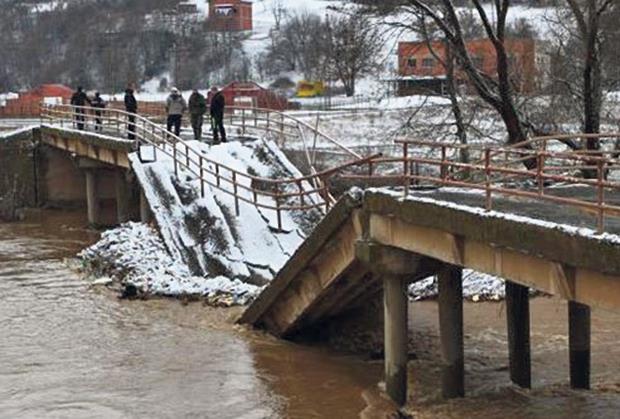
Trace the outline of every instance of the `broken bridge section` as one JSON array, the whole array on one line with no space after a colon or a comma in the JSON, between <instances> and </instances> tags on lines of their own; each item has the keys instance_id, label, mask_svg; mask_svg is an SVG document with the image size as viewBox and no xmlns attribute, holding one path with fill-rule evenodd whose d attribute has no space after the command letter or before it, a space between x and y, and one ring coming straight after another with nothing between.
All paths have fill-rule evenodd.
<instances>
[{"instance_id":1,"label":"broken bridge section","mask_svg":"<svg viewBox=\"0 0 620 419\"><path fill-rule=\"evenodd\" d=\"M620 310L620 237L609 234L598 234L592 230L574 227L417 196L403 197L387 190L372 190L343 198L317 227L254 303L246 311L239 321L267 330L276 336L287 337L306 329L319 327L334 317L359 306L378 293L384 291L386 375L387 391L397 403L404 403L406 396L406 330L407 284L435 274L439 275L442 354L445 364L442 376L444 396L452 397L464 395L463 325L462 316L462 268L467 268L506 279L510 373L513 383L529 388L531 381L528 288L533 288L569 300L570 323L571 385L576 388L589 388L589 307L594 306L615 310Z\"/></svg>"},{"instance_id":2,"label":"broken bridge section","mask_svg":"<svg viewBox=\"0 0 620 419\"><path fill-rule=\"evenodd\" d=\"M143 191L143 199L152 216L171 255L186 264L195 275L213 277L222 275L260 285L266 284L292 255L323 214L318 211L290 211L281 213L249 203L254 199L251 189L262 187L248 177L240 177L241 173L266 179L302 177L273 143L261 140L241 142L236 141L213 146L194 141L187 143L207 161L219 163L205 163L202 169L206 182L202 182L185 166L178 165L175 170L174 160L161 153L157 153L157 159L146 160L149 150L130 155L131 164ZM235 168L236 174L229 173L225 167ZM261 197L261 203L268 205L267 197ZM309 189L311 185L301 185Z\"/></svg>"}]
</instances>

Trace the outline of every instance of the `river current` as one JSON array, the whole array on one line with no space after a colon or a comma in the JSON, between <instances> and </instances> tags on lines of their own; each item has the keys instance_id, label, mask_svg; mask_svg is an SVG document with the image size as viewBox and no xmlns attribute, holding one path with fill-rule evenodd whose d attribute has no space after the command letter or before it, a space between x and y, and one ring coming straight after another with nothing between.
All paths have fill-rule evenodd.
<instances>
[{"instance_id":1,"label":"river current","mask_svg":"<svg viewBox=\"0 0 620 419\"><path fill-rule=\"evenodd\" d=\"M85 228L82 214L45 211L31 213L23 223L0 223L0 418L259 418L357 418L367 407L367 400L378 401L377 385L382 375L382 362L337 354L330 350L285 342L232 325L238 310L213 309L196 302L186 305L174 300L122 301L108 289L90 286L74 268L73 255L99 237ZM419 418L441 418L445 417L558 418L620 417L620 314L593 311L593 392L575 392L567 389L568 363L565 302L541 297L532 301L532 351L535 391L518 390L508 384L503 305L497 303L465 304L467 399L446 402L440 400L436 303L430 302L412 304L410 318L416 359L411 362L410 371L413 403L410 410Z\"/></svg>"}]
</instances>

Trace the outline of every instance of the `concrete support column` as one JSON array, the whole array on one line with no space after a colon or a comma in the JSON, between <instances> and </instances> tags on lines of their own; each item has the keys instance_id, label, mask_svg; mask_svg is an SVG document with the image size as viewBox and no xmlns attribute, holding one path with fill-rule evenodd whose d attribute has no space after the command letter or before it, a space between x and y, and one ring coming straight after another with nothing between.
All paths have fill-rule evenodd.
<instances>
[{"instance_id":1,"label":"concrete support column","mask_svg":"<svg viewBox=\"0 0 620 419\"><path fill-rule=\"evenodd\" d=\"M96 170L90 169L85 171L86 181L86 190L87 206L88 220L89 224L93 226L97 226L101 225L100 213L101 215L99 197L97 191L97 174Z\"/></svg>"},{"instance_id":2,"label":"concrete support column","mask_svg":"<svg viewBox=\"0 0 620 419\"><path fill-rule=\"evenodd\" d=\"M462 269L452 265L445 265L438 274L439 297L439 317L442 359L442 393L445 398L463 397L465 393L464 384L464 356L463 333L463 310L462 287Z\"/></svg>"},{"instance_id":3,"label":"concrete support column","mask_svg":"<svg viewBox=\"0 0 620 419\"><path fill-rule=\"evenodd\" d=\"M590 307L576 302L569 301L568 305L569 317L569 343L570 365L570 381L572 389L590 389L590 365L591 355L590 350L591 316Z\"/></svg>"},{"instance_id":4,"label":"concrete support column","mask_svg":"<svg viewBox=\"0 0 620 419\"><path fill-rule=\"evenodd\" d=\"M146 197L143 191L141 191L140 194L140 218L141 222L145 223L149 223L151 220L151 213L149 205Z\"/></svg>"},{"instance_id":5,"label":"concrete support column","mask_svg":"<svg viewBox=\"0 0 620 419\"><path fill-rule=\"evenodd\" d=\"M426 277L430 274L422 275L421 272L425 273L432 269L431 275L435 273L435 265L431 268L426 265L424 257L404 250L382 245L371 241L361 240L356 243L356 258L365 265L375 275L383 280L384 296L384 339L386 392L395 403L402 405L407 401L408 325L407 317L408 307L407 285L415 276Z\"/></svg>"},{"instance_id":6,"label":"concrete support column","mask_svg":"<svg viewBox=\"0 0 620 419\"><path fill-rule=\"evenodd\" d=\"M408 324L407 320L408 302L406 291L406 280L400 275L383 275L384 289L384 331L385 371L386 393L399 405L404 405L407 398L407 372L408 350L407 346L408 336Z\"/></svg>"},{"instance_id":7,"label":"concrete support column","mask_svg":"<svg viewBox=\"0 0 620 419\"><path fill-rule=\"evenodd\" d=\"M530 326L529 303L529 288L509 281L506 281L505 287L506 293L506 307L510 369L510 377L513 382L523 388L531 388L531 368L530 345Z\"/></svg>"},{"instance_id":8,"label":"concrete support column","mask_svg":"<svg viewBox=\"0 0 620 419\"><path fill-rule=\"evenodd\" d=\"M117 220L119 224L129 221L130 216L129 213L129 197L127 180L125 174L123 170L117 170L115 173L115 180L117 215Z\"/></svg>"}]
</instances>

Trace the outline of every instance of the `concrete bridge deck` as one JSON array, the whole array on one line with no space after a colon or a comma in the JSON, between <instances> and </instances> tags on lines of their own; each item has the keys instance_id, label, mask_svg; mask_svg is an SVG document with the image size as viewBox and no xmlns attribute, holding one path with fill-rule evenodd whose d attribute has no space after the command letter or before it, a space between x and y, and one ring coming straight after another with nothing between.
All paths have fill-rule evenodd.
<instances>
[{"instance_id":1,"label":"concrete bridge deck","mask_svg":"<svg viewBox=\"0 0 620 419\"><path fill-rule=\"evenodd\" d=\"M262 294L246 311L240 321L265 329L277 336L288 337L321 324L364 303L383 291L385 306L385 332L386 374L388 392L399 404L404 401L406 361L406 284L438 274L440 287L441 334L446 364L444 394L453 396L463 394L463 349L461 269L467 268L504 278L507 282L507 302L511 375L514 382L525 387L530 386L529 323L528 287L561 297L571 302L571 372L574 376L573 385L577 387L589 385L589 306L620 310L620 237L608 234L598 235L595 231L513 215L517 206L523 214L538 214L542 209L528 204L504 202L509 213L483 210L476 195L464 194L473 205L455 204L444 199L460 197L458 193L428 193L403 199L398 193L374 189L356 197L348 195L335 206ZM585 218L583 214L564 214L564 220ZM550 215L552 209L544 207Z\"/></svg>"}]
</instances>

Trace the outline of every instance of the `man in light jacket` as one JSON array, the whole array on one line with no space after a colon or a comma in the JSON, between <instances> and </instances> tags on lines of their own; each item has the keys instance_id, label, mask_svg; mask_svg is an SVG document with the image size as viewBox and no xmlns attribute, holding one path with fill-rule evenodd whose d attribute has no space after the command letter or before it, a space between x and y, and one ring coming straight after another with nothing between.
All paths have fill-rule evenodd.
<instances>
[{"instance_id":1,"label":"man in light jacket","mask_svg":"<svg viewBox=\"0 0 620 419\"><path fill-rule=\"evenodd\" d=\"M177 137L180 136L181 127L182 121L182 114L186 111L187 107L186 101L182 96L177 88L172 88L171 93L166 102L167 124L167 130L171 133L174 126L174 133Z\"/></svg>"}]
</instances>

